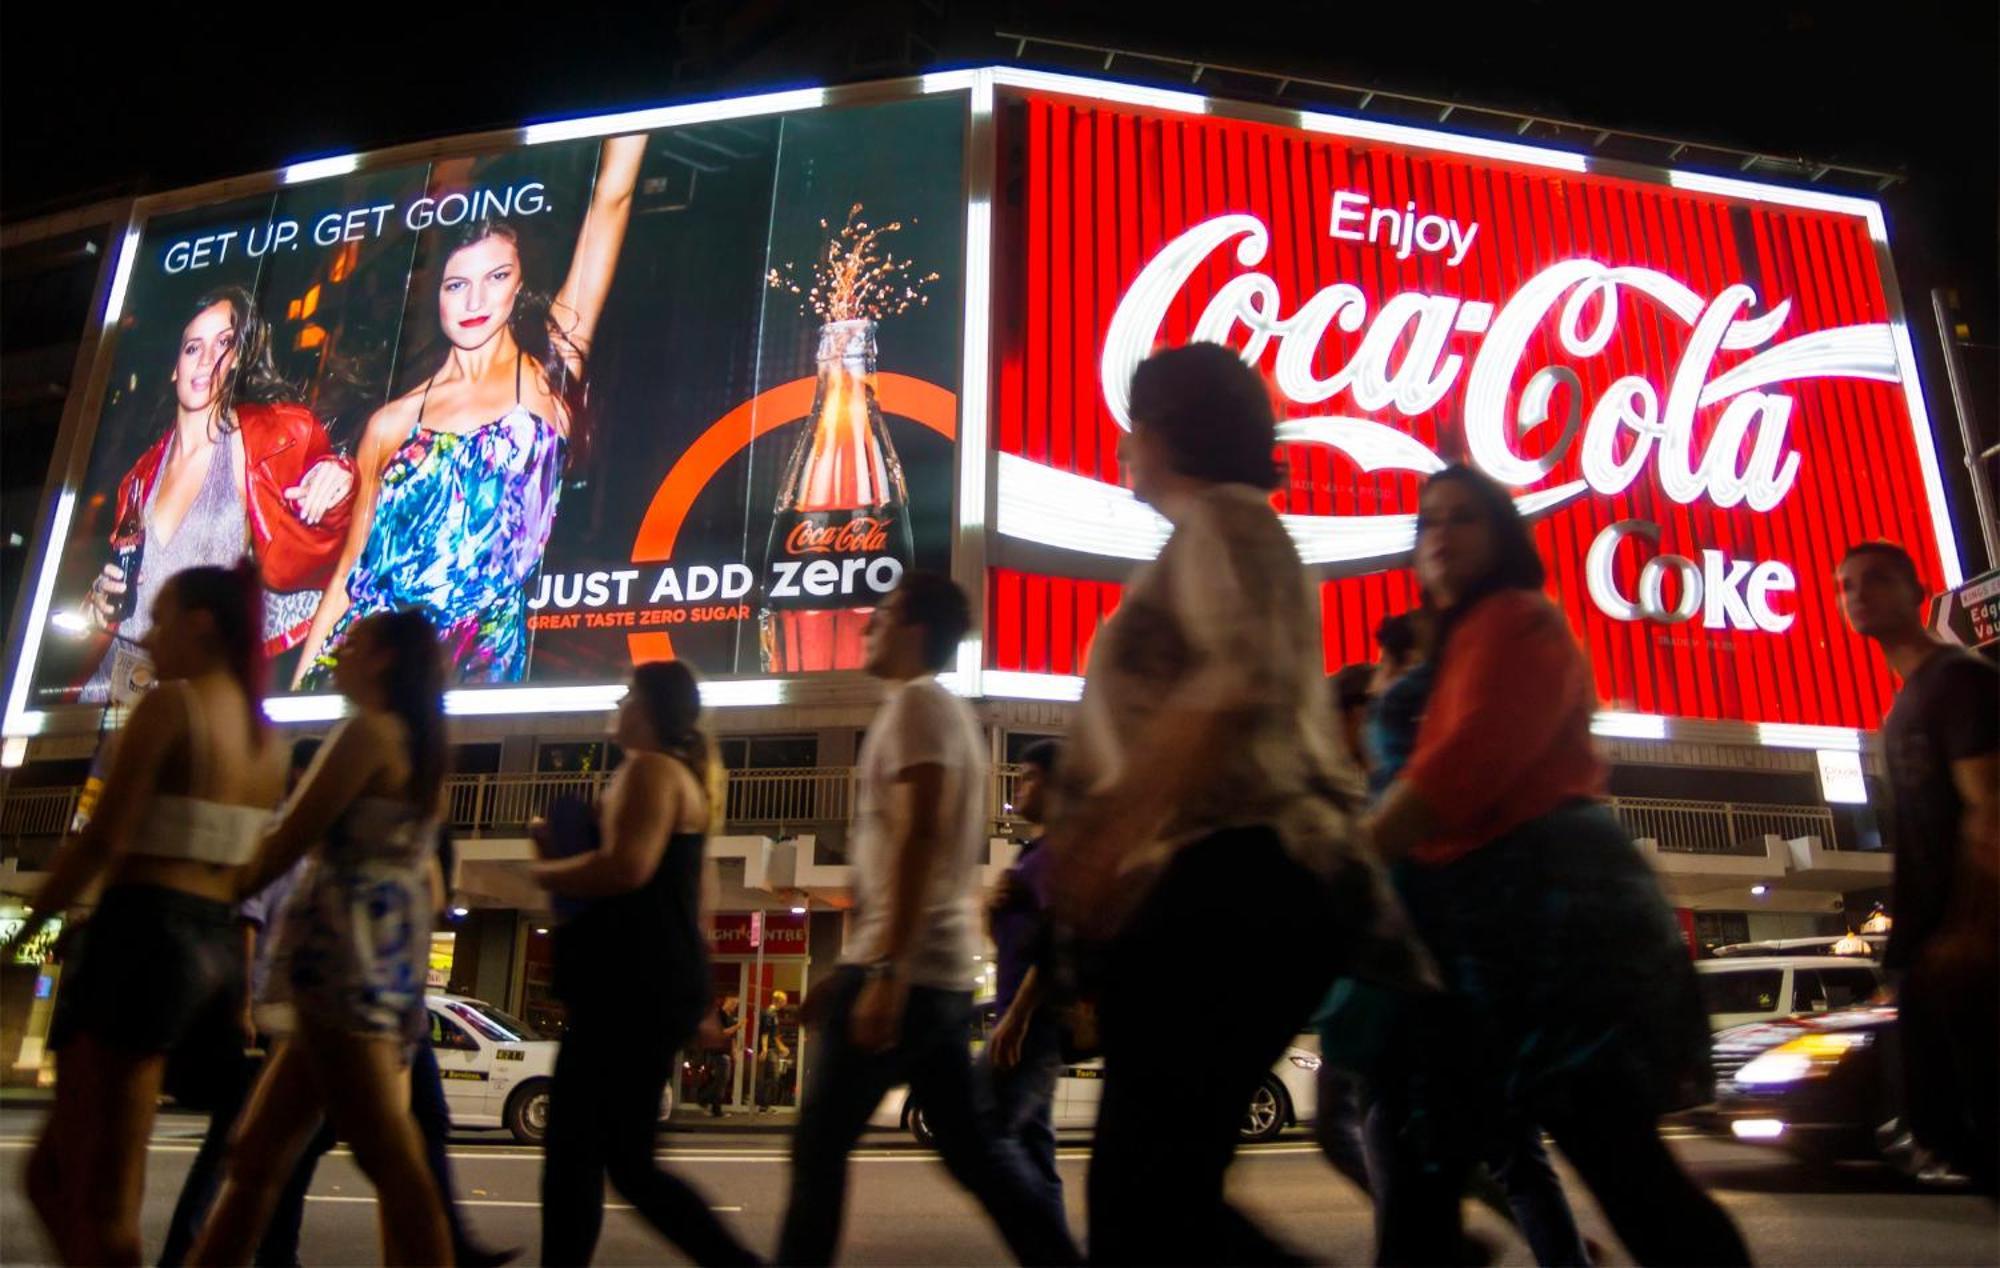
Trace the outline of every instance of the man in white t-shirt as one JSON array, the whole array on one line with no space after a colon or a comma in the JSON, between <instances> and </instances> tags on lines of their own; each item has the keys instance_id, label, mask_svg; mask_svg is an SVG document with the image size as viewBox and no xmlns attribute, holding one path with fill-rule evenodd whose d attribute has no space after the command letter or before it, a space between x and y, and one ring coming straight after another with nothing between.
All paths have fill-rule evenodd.
<instances>
[{"instance_id":1,"label":"man in white t-shirt","mask_svg":"<svg viewBox=\"0 0 2000 1268\"><path fill-rule=\"evenodd\" d=\"M951 1174L980 1201L1015 1254L1025 1263L1076 1263L1080 1258L1059 1202L1051 1200L1018 1148L990 1133L973 1077L970 1048L979 865L985 854L988 816L986 747L970 708L938 683L935 674L951 663L971 621L967 599L953 581L936 574L910 573L871 616L866 633L866 670L890 687L860 752L853 844L857 906L843 964L806 1007L817 1019L813 1062L793 1147L792 1187L777 1262L794 1265L829 1264L838 1248L849 1153L885 1092L907 1082Z\"/></svg>"}]
</instances>

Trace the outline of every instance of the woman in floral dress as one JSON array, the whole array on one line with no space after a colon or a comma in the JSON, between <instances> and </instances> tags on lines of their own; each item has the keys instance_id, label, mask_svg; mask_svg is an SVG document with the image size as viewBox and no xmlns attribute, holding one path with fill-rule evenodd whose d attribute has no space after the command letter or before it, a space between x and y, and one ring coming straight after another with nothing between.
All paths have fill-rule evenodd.
<instances>
[{"instance_id":1,"label":"woman in floral dress","mask_svg":"<svg viewBox=\"0 0 2000 1268\"><path fill-rule=\"evenodd\" d=\"M643 135L607 139L567 278L552 299L525 287L519 233L505 220L479 220L460 229L447 254L439 289L439 323L448 347L439 367L418 386L373 415L360 443L353 521L337 573L347 582L328 589L313 619L295 685L309 690L323 685L353 623L381 610L418 609L436 625L458 684L520 682L529 663L524 584L539 565L555 519L566 455L583 444L588 352L614 275L645 143Z\"/></svg>"}]
</instances>

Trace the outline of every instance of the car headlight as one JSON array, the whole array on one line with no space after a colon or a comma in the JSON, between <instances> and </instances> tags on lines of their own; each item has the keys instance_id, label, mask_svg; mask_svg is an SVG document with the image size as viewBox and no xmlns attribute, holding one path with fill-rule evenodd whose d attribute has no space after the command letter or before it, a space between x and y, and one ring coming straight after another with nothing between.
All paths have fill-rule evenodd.
<instances>
[{"instance_id":1,"label":"car headlight","mask_svg":"<svg viewBox=\"0 0 2000 1268\"><path fill-rule=\"evenodd\" d=\"M1872 1043L1873 1036L1865 1033L1822 1033L1806 1035L1778 1045L1746 1063L1735 1075L1735 1082L1746 1085L1772 1085L1793 1083L1826 1076L1850 1053Z\"/></svg>"},{"instance_id":2,"label":"car headlight","mask_svg":"<svg viewBox=\"0 0 2000 1268\"><path fill-rule=\"evenodd\" d=\"M1315 1071L1321 1066L1321 1059L1317 1056L1304 1053L1292 1053L1288 1055L1290 1061L1295 1067L1308 1071Z\"/></svg>"}]
</instances>

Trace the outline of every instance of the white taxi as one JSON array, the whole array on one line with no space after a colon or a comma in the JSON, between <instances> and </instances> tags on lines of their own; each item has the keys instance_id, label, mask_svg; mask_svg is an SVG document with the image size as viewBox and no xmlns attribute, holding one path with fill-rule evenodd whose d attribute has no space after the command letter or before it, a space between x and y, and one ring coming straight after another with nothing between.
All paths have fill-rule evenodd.
<instances>
[{"instance_id":1,"label":"white taxi","mask_svg":"<svg viewBox=\"0 0 2000 1268\"><path fill-rule=\"evenodd\" d=\"M439 1066L452 1125L456 1128L505 1128L522 1144L540 1144L546 1137L550 1089L559 1042L486 1002L456 995L434 994L427 997L431 1044ZM665 1122L672 1114L675 1092L670 1080L661 1100L660 1121Z\"/></svg>"},{"instance_id":2,"label":"white taxi","mask_svg":"<svg viewBox=\"0 0 2000 1268\"><path fill-rule=\"evenodd\" d=\"M1272 1140L1288 1126L1311 1124L1316 1118L1318 1055L1302 1047L1289 1047L1253 1093L1239 1129L1239 1138L1248 1144ZM1102 1093L1103 1072L1101 1059L1063 1066L1058 1080L1052 1115L1056 1130L1088 1130L1094 1128ZM912 1104L907 1087L900 1086L889 1091L868 1123L877 1129L907 1129L924 1145L932 1141L920 1104Z\"/></svg>"}]
</instances>

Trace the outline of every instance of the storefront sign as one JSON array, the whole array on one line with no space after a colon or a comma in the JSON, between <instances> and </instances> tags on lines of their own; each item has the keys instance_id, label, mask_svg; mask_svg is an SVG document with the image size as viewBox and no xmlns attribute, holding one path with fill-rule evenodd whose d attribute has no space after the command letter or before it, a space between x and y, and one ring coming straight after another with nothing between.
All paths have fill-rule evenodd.
<instances>
[{"instance_id":1,"label":"storefront sign","mask_svg":"<svg viewBox=\"0 0 2000 1268\"><path fill-rule=\"evenodd\" d=\"M1852 750L1817 750L1816 756L1823 797L1830 804L1866 804L1869 800L1860 753Z\"/></svg>"},{"instance_id":2,"label":"storefront sign","mask_svg":"<svg viewBox=\"0 0 2000 1268\"><path fill-rule=\"evenodd\" d=\"M1607 709L1750 722L1875 727L1893 694L1885 669L1840 622L1828 578L1849 543L1882 536L1907 544L1932 586L1957 572L1933 451L1875 203L1693 176L1598 172L1577 156L1304 115L1294 127L1029 94L1001 97L1001 187L1019 190L1019 212L1001 221L995 286L997 494L987 664L998 670L1075 674L1127 571L1157 551L1168 526L1121 486L1116 443L1129 426L1132 370L1156 347L1205 340L1233 347L1270 381L1287 468L1276 503L1305 561L1322 575L1327 668L1373 657L1373 626L1417 599L1408 566L1421 481L1450 462L1466 462L1507 486L1533 528L1557 597L1590 655Z\"/></svg>"},{"instance_id":3,"label":"storefront sign","mask_svg":"<svg viewBox=\"0 0 2000 1268\"><path fill-rule=\"evenodd\" d=\"M800 914L755 912L751 913L723 913L715 915L710 937L711 953L717 955L755 955L760 947L765 956L803 956L808 952L807 918Z\"/></svg>"},{"instance_id":4,"label":"storefront sign","mask_svg":"<svg viewBox=\"0 0 2000 1268\"><path fill-rule=\"evenodd\" d=\"M1940 637L1969 648L1984 648L2000 641L2000 569L1975 578L1956 588L1939 594L1932 601L1930 626Z\"/></svg>"}]
</instances>

